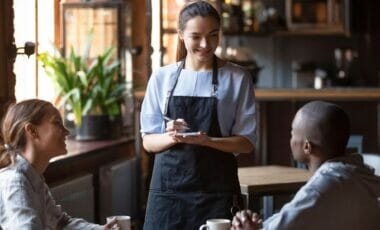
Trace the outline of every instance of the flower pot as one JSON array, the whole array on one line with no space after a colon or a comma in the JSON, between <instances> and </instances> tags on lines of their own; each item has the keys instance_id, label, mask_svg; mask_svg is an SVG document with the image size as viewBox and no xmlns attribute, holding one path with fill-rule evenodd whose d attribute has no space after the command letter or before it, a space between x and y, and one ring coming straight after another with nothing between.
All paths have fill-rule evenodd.
<instances>
[{"instance_id":1,"label":"flower pot","mask_svg":"<svg viewBox=\"0 0 380 230\"><path fill-rule=\"evenodd\" d=\"M121 116L113 116L113 117L106 115L87 115L82 117L82 123L80 127L78 125L76 128L76 140L85 141L94 140L98 140L113 139L121 136L122 132L122 121Z\"/></svg>"}]
</instances>

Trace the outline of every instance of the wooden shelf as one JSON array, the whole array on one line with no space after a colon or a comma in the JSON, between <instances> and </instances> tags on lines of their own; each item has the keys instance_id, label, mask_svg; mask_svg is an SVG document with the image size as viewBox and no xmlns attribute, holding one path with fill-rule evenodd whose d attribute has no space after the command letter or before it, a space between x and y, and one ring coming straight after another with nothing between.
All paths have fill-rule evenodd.
<instances>
[{"instance_id":1,"label":"wooden shelf","mask_svg":"<svg viewBox=\"0 0 380 230\"><path fill-rule=\"evenodd\" d=\"M263 37L268 36L272 36L276 33L270 32L264 32L246 31L224 31L222 32L224 36L254 36Z\"/></svg>"},{"instance_id":2,"label":"wooden shelf","mask_svg":"<svg viewBox=\"0 0 380 230\"><path fill-rule=\"evenodd\" d=\"M267 101L296 100L300 101L317 100L321 99L335 101L373 101L380 100L380 88L326 88L318 90L314 89L269 89L259 88L255 90L256 100L261 101Z\"/></svg>"},{"instance_id":3,"label":"wooden shelf","mask_svg":"<svg viewBox=\"0 0 380 230\"><path fill-rule=\"evenodd\" d=\"M71 139L67 139L66 142L68 153L60 156L55 157L50 160L50 163L54 163L67 160L69 159L71 160L76 158L85 157L86 154L90 154L94 152L101 151L108 148L134 141L134 137L130 136L129 137L125 136L124 136L117 139L106 140L84 141L79 141Z\"/></svg>"},{"instance_id":4,"label":"wooden shelf","mask_svg":"<svg viewBox=\"0 0 380 230\"><path fill-rule=\"evenodd\" d=\"M164 28L163 30L162 28L162 33L165 34L165 33L170 34L176 34L177 33L177 29L173 28Z\"/></svg>"},{"instance_id":5,"label":"wooden shelf","mask_svg":"<svg viewBox=\"0 0 380 230\"><path fill-rule=\"evenodd\" d=\"M296 100L301 101L316 100L321 99L335 101L375 101L380 100L380 88L326 88L318 90L310 88L295 89L287 88L255 88L255 96L257 101L283 101ZM136 91L134 94L136 99L141 102L144 96L145 92L143 91Z\"/></svg>"},{"instance_id":6,"label":"wooden shelf","mask_svg":"<svg viewBox=\"0 0 380 230\"><path fill-rule=\"evenodd\" d=\"M345 31L319 30L304 30L296 31L280 30L276 30L278 31L269 32L265 32L243 31L222 31L223 36L239 36L266 37L275 36L279 37L284 36L341 36L346 37L350 35L350 34L343 32ZM172 34L176 34L177 30L173 28L169 28L161 30L163 33Z\"/></svg>"},{"instance_id":7,"label":"wooden shelf","mask_svg":"<svg viewBox=\"0 0 380 230\"><path fill-rule=\"evenodd\" d=\"M268 32L264 32L244 31L223 31L223 35L226 36L253 36L262 37L269 36L267 37L274 36L278 37L285 36L349 36L350 34L343 32L345 31L341 31L317 30L310 30L296 31L280 30L276 30L278 31Z\"/></svg>"},{"instance_id":8,"label":"wooden shelf","mask_svg":"<svg viewBox=\"0 0 380 230\"><path fill-rule=\"evenodd\" d=\"M290 31L286 30L282 31L276 31L274 34L274 36L349 36L350 34L343 31L331 30L308 30L304 29L306 30L294 31Z\"/></svg>"}]
</instances>

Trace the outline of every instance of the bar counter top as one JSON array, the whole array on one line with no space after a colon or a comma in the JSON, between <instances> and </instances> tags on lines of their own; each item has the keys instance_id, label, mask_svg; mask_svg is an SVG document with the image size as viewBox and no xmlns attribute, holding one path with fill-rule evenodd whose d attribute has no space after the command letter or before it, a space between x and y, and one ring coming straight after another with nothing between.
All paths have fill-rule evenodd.
<instances>
[{"instance_id":1,"label":"bar counter top","mask_svg":"<svg viewBox=\"0 0 380 230\"><path fill-rule=\"evenodd\" d=\"M256 100L261 101L271 101L292 100L296 100L303 101L321 99L325 100L340 101L373 101L380 100L380 88L373 88L375 87L367 88L361 87L339 88L336 87L332 88L325 88L316 90L311 88L301 88L297 89L289 88L256 88L255 91ZM143 91L136 91L135 96L138 100L142 100L144 96L145 92Z\"/></svg>"},{"instance_id":2,"label":"bar counter top","mask_svg":"<svg viewBox=\"0 0 380 230\"><path fill-rule=\"evenodd\" d=\"M135 145L133 137L124 136L117 139L109 140L79 141L68 139L66 142L68 153L64 155L58 156L51 159L49 165L44 174L46 181L49 184L59 183L81 175L87 174L98 175L98 170L102 167L117 161L123 161L135 158L136 157L135 150Z\"/></svg>"},{"instance_id":3,"label":"bar counter top","mask_svg":"<svg viewBox=\"0 0 380 230\"><path fill-rule=\"evenodd\" d=\"M321 99L328 100L339 101L373 101L380 100L380 88L326 88L317 90L315 89L301 88L303 89L267 88L258 88L255 89L256 99L259 101L268 101L291 100L297 100L301 101Z\"/></svg>"},{"instance_id":4,"label":"bar counter top","mask_svg":"<svg viewBox=\"0 0 380 230\"><path fill-rule=\"evenodd\" d=\"M55 157L50 160L50 163L63 162L61 161L83 158L90 154L94 152L98 152L108 148L111 148L115 146L125 144L129 142L134 144L134 138L131 136L124 136L117 139L107 140L82 141L78 141L71 139L67 139L66 142L67 150L68 150L67 154L62 155Z\"/></svg>"}]
</instances>

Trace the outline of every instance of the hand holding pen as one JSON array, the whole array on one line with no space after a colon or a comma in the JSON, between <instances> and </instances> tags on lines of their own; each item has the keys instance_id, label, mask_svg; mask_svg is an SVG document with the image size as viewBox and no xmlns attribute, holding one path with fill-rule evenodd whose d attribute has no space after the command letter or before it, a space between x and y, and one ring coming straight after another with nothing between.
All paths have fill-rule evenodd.
<instances>
[{"instance_id":1,"label":"hand holding pen","mask_svg":"<svg viewBox=\"0 0 380 230\"><path fill-rule=\"evenodd\" d=\"M167 122L166 129L167 132L174 132L172 131L179 132L185 132L190 129L184 119L180 118L175 120L169 117L165 116L163 116L164 120L168 121Z\"/></svg>"},{"instance_id":2,"label":"hand holding pen","mask_svg":"<svg viewBox=\"0 0 380 230\"><path fill-rule=\"evenodd\" d=\"M185 132L188 131L190 129L184 119L180 118L175 120L169 117L165 116L163 116L164 120L168 121L166 131L171 133L170 134L171 136L187 138L185 137L196 137L202 135L202 132ZM182 142L183 139L176 139L177 143L178 141Z\"/></svg>"}]
</instances>

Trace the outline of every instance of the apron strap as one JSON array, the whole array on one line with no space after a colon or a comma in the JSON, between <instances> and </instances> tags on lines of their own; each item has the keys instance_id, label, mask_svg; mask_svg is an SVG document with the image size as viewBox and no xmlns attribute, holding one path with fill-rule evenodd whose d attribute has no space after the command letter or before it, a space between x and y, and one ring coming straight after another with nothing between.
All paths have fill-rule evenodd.
<instances>
[{"instance_id":1,"label":"apron strap","mask_svg":"<svg viewBox=\"0 0 380 230\"><path fill-rule=\"evenodd\" d=\"M239 203L241 202L239 202L239 198L240 198L238 194L233 194L232 201L232 206L230 210L230 211L233 217L234 215L235 217L235 214L241 210Z\"/></svg>"},{"instance_id":2,"label":"apron strap","mask_svg":"<svg viewBox=\"0 0 380 230\"><path fill-rule=\"evenodd\" d=\"M217 79L218 73L218 67L217 62L217 58L214 54L213 63L213 68L212 85L212 97L216 97L217 93L218 77Z\"/></svg>"},{"instance_id":3,"label":"apron strap","mask_svg":"<svg viewBox=\"0 0 380 230\"><path fill-rule=\"evenodd\" d=\"M182 70L183 69L185 64L185 60L182 60L174 76L174 78L171 78L169 84L170 84L169 89L167 92L166 98L165 99L164 112L164 116L167 116L167 113L169 101L170 98L173 94L175 88L178 81L178 79Z\"/></svg>"},{"instance_id":4,"label":"apron strap","mask_svg":"<svg viewBox=\"0 0 380 230\"><path fill-rule=\"evenodd\" d=\"M166 98L165 99L164 112L164 116L167 116L168 106L170 98L173 95L175 87L176 87L180 74L185 65L185 60L182 60L174 76L175 77L171 79L169 89L167 92ZM217 93L218 78L217 77L218 73L217 58L214 54L213 59L213 64L212 83L212 97L216 97Z\"/></svg>"}]
</instances>

